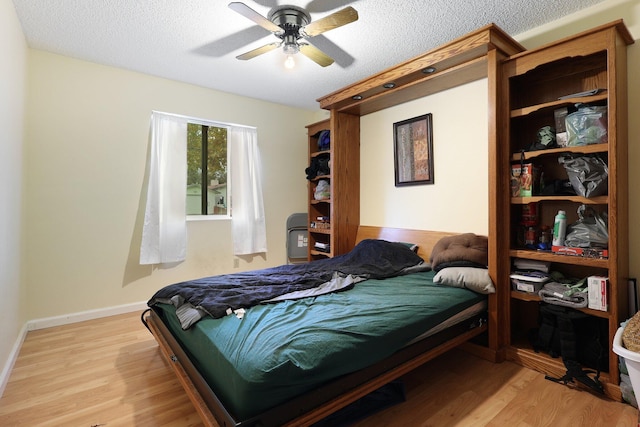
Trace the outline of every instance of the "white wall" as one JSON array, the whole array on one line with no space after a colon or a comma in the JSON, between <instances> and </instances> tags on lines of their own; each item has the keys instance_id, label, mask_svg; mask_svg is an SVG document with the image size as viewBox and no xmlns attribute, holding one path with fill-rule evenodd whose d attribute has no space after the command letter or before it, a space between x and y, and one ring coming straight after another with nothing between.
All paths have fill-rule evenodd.
<instances>
[{"instance_id":1,"label":"white wall","mask_svg":"<svg viewBox=\"0 0 640 427\"><path fill-rule=\"evenodd\" d=\"M488 231L488 81L484 79L361 117L361 224L442 231L472 232L486 235ZM432 114L433 130L434 184L411 186L395 187L394 180L393 123L428 113Z\"/></svg>"},{"instance_id":2,"label":"white wall","mask_svg":"<svg viewBox=\"0 0 640 427\"><path fill-rule=\"evenodd\" d=\"M306 211L306 183L304 172L307 155L305 125L312 121L316 113L237 96L141 74L73 59L32 49L29 59L29 94L27 106L26 199L26 287L28 294L28 319L34 319L145 301L160 287L178 281L208 275L279 265L285 263L285 224L288 214ZM266 256L242 257L235 269L231 243L231 229L229 220L188 222L188 260L175 266L159 268L138 265L140 237L144 206L149 119L152 109L218 121L256 126L263 160L268 249Z\"/></svg>"},{"instance_id":3,"label":"white wall","mask_svg":"<svg viewBox=\"0 0 640 427\"><path fill-rule=\"evenodd\" d=\"M0 391L4 388L5 373L12 367L6 364L17 348L14 344L26 319L23 296L24 292L21 286L21 244L23 184L23 148L24 144L23 129L25 125L24 110L24 100L26 92L27 47L11 0L0 0L0 231L0 367L5 367L0 378Z\"/></svg>"}]
</instances>

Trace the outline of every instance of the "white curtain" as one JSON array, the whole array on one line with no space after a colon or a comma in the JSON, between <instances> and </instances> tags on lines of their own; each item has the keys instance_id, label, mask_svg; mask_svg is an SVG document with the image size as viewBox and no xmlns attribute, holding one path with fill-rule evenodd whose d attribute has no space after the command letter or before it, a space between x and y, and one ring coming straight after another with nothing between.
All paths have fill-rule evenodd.
<instances>
[{"instance_id":1,"label":"white curtain","mask_svg":"<svg viewBox=\"0 0 640 427\"><path fill-rule=\"evenodd\" d=\"M147 199L140 252L140 264L153 264L179 262L185 260L187 235L186 222L186 182L187 178L186 161L187 119L182 117L153 112L151 119L150 139L151 145L149 163L149 177Z\"/></svg>"},{"instance_id":2,"label":"white curtain","mask_svg":"<svg viewBox=\"0 0 640 427\"><path fill-rule=\"evenodd\" d=\"M257 130L253 128L231 126L229 130L228 139L231 150L231 156L232 164L231 168L232 176L231 185L232 223L234 255L244 255L258 253L263 253L267 251L266 236L266 230L261 180L262 175L260 155L257 140Z\"/></svg>"}]
</instances>

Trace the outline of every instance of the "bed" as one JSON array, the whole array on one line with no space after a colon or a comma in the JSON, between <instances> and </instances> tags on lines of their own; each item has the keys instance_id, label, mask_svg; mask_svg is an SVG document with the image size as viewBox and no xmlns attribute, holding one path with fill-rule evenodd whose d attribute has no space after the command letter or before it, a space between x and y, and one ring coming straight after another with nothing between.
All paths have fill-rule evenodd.
<instances>
[{"instance_id":1,"label":"bed","mask_svg":"<svg viewBox=\"0 0 640 427\"><path fill-rule=\"evenodd\" d=\"M186 304L181 297L167 298L176 292L175 284L162 289L149 300L150 309L143 314L143 321L152 333L205 424L212 426L256 426L311 425L409 372L416 367L486 331L487 292L468 289L462 281L454 286L442 286L442 274L451 269L442 269L437 273L421 260L433 261L431 250L459 234L371 227L360 227L354 254L336 259L358 264L350 280L340 282L335 289L309 296L306 292L320 288L314 284L304 289L279 289L274 301L257 304L245 309L234 309L236 295L220 304L229 311L219 315L218 302ZM360 266L356 260L379 257L384 252L385 261L375 259L373 268ZM194 306L205 307L205 314L194 312ZM261 270L267 278L273 269ZM417 254L409 246L418 245ZM387 256L394 258L386 265Z\"/></svg>"}]
</instances>

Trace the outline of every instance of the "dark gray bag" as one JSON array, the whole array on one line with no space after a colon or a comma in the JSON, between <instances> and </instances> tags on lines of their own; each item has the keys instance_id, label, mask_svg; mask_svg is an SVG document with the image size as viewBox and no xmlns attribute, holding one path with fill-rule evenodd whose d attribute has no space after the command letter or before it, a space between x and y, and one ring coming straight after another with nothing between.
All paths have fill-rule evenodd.
<instances>
[{"instance_id":1,"label":"dark gray bag","mask_svg":"<svg viewBox=\"0 0 640 427\"><path fill-rule=\"evenodd\" d=\"M607 248L609 239L608 230L608 216L606 212L597 212L592 207L582 204L577 211L579 218L575 223L571 224L567 227L567 234L565 240L565 245L571 247L578 247L585 248L594 247Z\"/></svg>"},{"instance_id":2,"label":"dark gray bag","mask_svg":"<svg viewBox=\"0 0 640 427\"><path fill-rule=\"evenodd\" d=\"M573 156L569 155L559 157L558 162L564 166L572 186L578 195L588 198L608 194L608 166L598 155L587 155Z\"/></svg>"}]
</instances>

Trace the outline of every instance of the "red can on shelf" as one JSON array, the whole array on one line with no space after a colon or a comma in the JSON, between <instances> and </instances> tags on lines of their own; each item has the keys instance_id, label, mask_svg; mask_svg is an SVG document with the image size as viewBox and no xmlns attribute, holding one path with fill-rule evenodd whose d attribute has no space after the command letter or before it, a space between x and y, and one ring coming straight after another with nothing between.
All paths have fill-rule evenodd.
<instances>
[{"instance_id":1,"label":"red can on shelf","mask_svg":"<svg viewBox=\"0 0 640 427\"><path fill-rule=\"evenodd\" d=\"M537 226L538 222L537 203L533 202L522 206L522 218L521 220L523 225L528 226Z\"/></svg>"}]
</instances>

